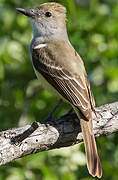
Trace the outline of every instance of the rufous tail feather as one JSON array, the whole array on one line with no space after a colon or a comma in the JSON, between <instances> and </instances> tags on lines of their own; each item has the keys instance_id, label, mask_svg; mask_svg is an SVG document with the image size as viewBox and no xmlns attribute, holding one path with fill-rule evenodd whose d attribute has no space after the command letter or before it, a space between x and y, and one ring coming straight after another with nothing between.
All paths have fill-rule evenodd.
<instances>
[{"instance_id":1,"label":"rufous tail feather","mask_svg":"<svg viewBox=\"0 0 118 180\"><path fill-rule=\"evenodd\" d=\"M81 127L84 141L86 154L87 164L88 170L89 172L93 177L98 176L96 177L101 178L102 176L102 170L100 160L98 155L96 142L95 139L93 132L92 126L92 122L91 120L87 121L82 114L82 117L79 112L78 113L76 109L76 112L80 120Z\"/></svg>"}]
</instances>

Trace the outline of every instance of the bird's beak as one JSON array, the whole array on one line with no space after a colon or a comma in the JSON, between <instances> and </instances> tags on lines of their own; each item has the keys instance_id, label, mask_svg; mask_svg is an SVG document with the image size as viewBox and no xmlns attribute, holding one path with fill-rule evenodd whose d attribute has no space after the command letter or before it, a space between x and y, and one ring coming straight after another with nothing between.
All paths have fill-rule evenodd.
<instances>
[{"instance_id":1,"label":"bird's beak","mask_svg":"<svg viewBox=\"0 0 118 180\"><path fill-rule=\"evenodd\" d=\"M16 8L17 11L25 15L26 16L31 17L29 18L34 18L35 17L35 13L31 10L33 9L26 9L20 8Z\"/></svg>"}]
</instances>

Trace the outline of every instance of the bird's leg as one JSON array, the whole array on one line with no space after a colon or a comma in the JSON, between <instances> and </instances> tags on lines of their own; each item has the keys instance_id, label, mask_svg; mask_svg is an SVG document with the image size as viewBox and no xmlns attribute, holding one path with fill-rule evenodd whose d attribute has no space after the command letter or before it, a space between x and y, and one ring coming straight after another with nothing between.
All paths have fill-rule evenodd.
<instances>
[{"instance_id":1,"label":"bird's leg","mask_svg":"<svg viewBox=\"0 0 118 180\"><path fill-rule=\"evenodd\" d=\"M73 108L71 108L66 115L71 115L73 111Z\"/></svg>"},{"instance_id":2,"label":"bird's leg","mask_svg":"<svg viewBox=\"0 0 118 180\"><path fill-rule=\"evenodd\" d=\"M69 116L73 114L73 108L71 108L66 114L61 117L61 119L63 118L67 118L65 117ZM60 119L60 118L59 117L59 119Z\"/></svg>"},{"instance_id":3,"label":"bird's leg","mask_svg":"<svg viewBox=\"0 0 118 180\"><path fill-rule=\"evenodd\" d=\"M43 122L46 121L44 122L52 120L53 115L62 102L62 99L60 99L54 108L48 116Z\"/></svg>"}]
</instances>

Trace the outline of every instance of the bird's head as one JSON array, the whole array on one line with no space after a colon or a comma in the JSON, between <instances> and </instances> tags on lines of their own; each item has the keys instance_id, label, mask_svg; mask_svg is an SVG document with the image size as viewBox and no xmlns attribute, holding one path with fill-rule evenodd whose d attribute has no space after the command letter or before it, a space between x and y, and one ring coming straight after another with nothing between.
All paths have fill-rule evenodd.
<instances>
[{"instance_id":1,"label":"bird's head","mask_svg":"<svg viewBox=\"0 0 118 180\"><path fill-rule=\"evenodd\" d=\"M47 37L54 36L64 36L64 33L66 37L66 8L58 3L53 3L53 2L51 3L46 3L42 4L39 6L35 8L29 9L17 8L18 11L28 17L29 17L33 28L34 36L49 36Z\"/></svg>"}]
</instances>

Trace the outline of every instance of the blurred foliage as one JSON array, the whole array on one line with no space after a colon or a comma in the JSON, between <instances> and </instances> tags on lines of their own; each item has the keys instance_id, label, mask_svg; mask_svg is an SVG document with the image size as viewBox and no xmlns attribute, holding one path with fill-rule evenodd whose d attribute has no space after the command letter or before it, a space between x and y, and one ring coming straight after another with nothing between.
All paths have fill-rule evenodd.
<instances>
[{"instance_id":1,"label":"blurred foliage","mask_svg":"<svg viewBox=\"0 0 118 180\"><path fill-rule=\"evenodd\" d=\"M0 0L0 121L1 123L0 130L21 126L36 120L44 120L48 114L57 102L57 98L45 90L43 90L40 86L33 70L29 55L29 45L32 38L32 31L27 18L16 12L15 7L21 7L25 8L34 7L45 2L51 2L44 0L29 0L25 1L21 0ZM107 103L117 101L118 95L118 0L69 0L56 0L67 7L67 17L68 33L72 44L84 60L87 71L91 82L91 86L95 96L97 106ZM85 158L83 144L77 145L70 148L62 148L64 149L50 151L28 156L4 166L0 167L0 180L74 180L78 179L83 180L90 180L94 179L88 173L85 162ZM103 180L114 180L118 179L118 145L117 140L118 136L117 133L110 136L97 139L99 152L103 168ZM70 106L64 103L56 112L55 117L59 116L65 113L69 110Z\"/></svg>"}]
</instances>

